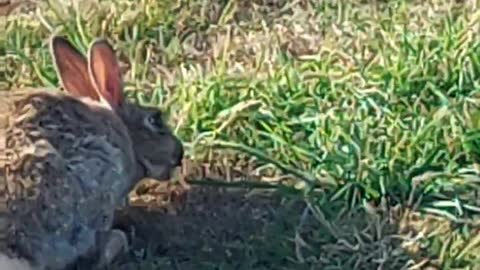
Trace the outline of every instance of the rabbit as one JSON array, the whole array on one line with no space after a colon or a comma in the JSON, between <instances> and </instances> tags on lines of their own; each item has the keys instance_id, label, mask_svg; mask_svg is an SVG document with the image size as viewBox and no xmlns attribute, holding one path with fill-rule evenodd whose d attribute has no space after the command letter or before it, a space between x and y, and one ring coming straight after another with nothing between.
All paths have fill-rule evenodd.
<instances>
[{"instance_id":1,"label":"rabbit","mask_svg":"<svg viewBox=\"0 0 480 270\"><path fill-rule=\"evenodd\" d=\"M94 267L100 268L110 265L115 257L129 247L125 232L112 228L114 211L126 197L129 191L142 179L148 177L163 181L169 180L174 170L181 166L184 153L183 144L164 122L162 112L156 108L137 105L124 98L120 68L113 49L106 39L97 38L89 45L88 58L81 53L64 37L54 35L50 40L50 51L57 74L65 91L48 91L44 89L24 90L12 90L0 94L0 155L3 151L0 169L0 253L27 261L35 270L58 270L68 268L82 260L93 260Z\"/></svg>"}]
</instances>

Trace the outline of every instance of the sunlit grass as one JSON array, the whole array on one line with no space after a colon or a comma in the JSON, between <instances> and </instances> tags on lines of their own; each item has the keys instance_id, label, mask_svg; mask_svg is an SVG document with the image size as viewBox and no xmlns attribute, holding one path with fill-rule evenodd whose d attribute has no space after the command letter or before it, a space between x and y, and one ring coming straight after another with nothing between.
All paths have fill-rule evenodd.
<instances>
[{"instance_id":1,"label":"sunlit grass","mask_svg":"<svg viewBox=\"0 0 480 270\"><path fill-rule=\"evenodd\" d=\"M174 130L189 147L188 154L191 159L216 167L225 157L232 166L251 167L256 177L274 184L286 184L279 187L282 194L310 202L310 218L317 216L334 204L338 209L368 212L397 205L436 215L457 225L439 233L434 231L416 240L424 244L415 261L420 264L423 258L431 258L430 263L446 269L457 269L478 264L480 251L476 218L480 212L478 195L479 125L480 56L479 21L480 13L473 8L475 1L392 1L388 3L358 4L347 1L272 1L273 5L263 5L259 1L184 1L180 4L169 1L90 1L69 5L47 0L28 13L17 13L5 19L5 43L0 51L6 50L5 85L9 88L28 86L52 86L58 83L48 51L48 39L53 33L65 35L83 52L94 37L105 36L114 43L125 68L126 87L140 102L157 104L167 110ZM292 246L260 244L256 246L279 251L270 258L289 256L290 266L299 269L322 265L321 269L373 269L379 265L395 270L409 264L404 256L389 265L368 259L368 254L355 249L325 250L326 242L337 245L344 236L325 237L325 226L320 226L303 237L306 244L310 243L310 259L300 260ZM278 232L278 242L295 236L295 230ZM375 244L365 246L384 251L385 246L371 239ZM271 261L272 265L289 265L286 261ZM267 264L248 266L268 270ZM355 240L356 232L345 230ZM300 193L288 187L295 184Z\"/></svg>"}]
</instances>

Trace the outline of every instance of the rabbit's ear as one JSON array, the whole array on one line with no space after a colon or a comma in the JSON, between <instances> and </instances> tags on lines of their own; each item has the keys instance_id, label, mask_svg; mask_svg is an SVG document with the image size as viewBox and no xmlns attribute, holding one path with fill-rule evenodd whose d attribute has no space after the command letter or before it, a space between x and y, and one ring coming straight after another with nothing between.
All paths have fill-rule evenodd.
<instances>
[{"instance_id":1,"label":"rabbit's ear","mask_svg":"<svg viewBox=\"0 0 480 270\"><path fill-rule=\"evenodd\" d=\"M51 40L50 45L50 49L53 60L53 62L61 83L67 92L76 97L89 97L95 100L99 100L98 94L94 86L92 85L88 71L88 66L86 58L78 50L74 48L68 40L59 36L54 36Z\"/></svg>"},{"instance_id":2,"label":"rabbit's ear","mask_svg":"<svg viewBox=\"0 0 480 270\"><path fill-rule=\"evenodd\" d=\"M92 82L93 82L100 96L110 104L114 109L120 107L123 102L123 88L120 68L114 51L110 44L105 39L98 39L92 43L89 52L89 70Z\"/></svg>"}]
</instances>

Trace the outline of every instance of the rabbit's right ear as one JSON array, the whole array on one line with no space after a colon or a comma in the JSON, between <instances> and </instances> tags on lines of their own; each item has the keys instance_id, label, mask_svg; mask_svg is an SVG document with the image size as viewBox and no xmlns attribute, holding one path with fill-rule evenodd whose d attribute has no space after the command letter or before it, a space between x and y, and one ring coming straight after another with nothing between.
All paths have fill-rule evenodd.
<instances>
[{"instance_id":1,"label":"rabbit's right ear","mask_svg":"<svg viewBox=\"0 0 480 270\"><path fill-rule=\"evenodd\" d=\"M121 107L124 100L122 82L121 70L114 50L107 40L102 38L98 38L91 43L88 55L88 64L91 80L96 87L100 97L110 105L112 109L117 109Z\"/></svg>"},{"instance_id":2,"label":"rabbit's right ear","mask_svg":"<svg viewBox=\"0 0 480 270\"><path fill-rule=\"evenodd\" d=\"M67 92L76 97L89 97L95 100L100 100L96 90L91 81L88 70L88 64L86 58L78 50L74 48L68 40L59 36L54 36L51 40L50 47L51 53L56 71L63 86Z\"/></svg>"}]
</instances>

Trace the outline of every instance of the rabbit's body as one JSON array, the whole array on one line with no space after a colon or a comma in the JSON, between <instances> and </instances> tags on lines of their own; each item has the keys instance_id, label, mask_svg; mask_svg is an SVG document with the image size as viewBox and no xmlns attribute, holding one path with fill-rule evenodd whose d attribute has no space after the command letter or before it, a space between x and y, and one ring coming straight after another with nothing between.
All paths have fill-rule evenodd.
<instances>
[{"instance_id":1,"label":"rabbit's body","mask_svg":"<svg viewBox=\"0 0 480 270\"><path fill-rule=\"evenodd\" d=\"M100 104L94 102L86 103L67 95L39 92L17 98L9 115L10 119L5 134L5 148L8 159L5 163L5 173L6 187L3 187L7 200L8 210L11 214L12 229L10 239L15 239L14 248L24 256L35 255L34 261L44 262L51 266L57 265L62 266L73 261L77 256L85 254L95 241L96 230L108 230L111 225L111 212L126 195L130 188L135 175L133 153L127 130L121 120Z\"/></svg>"},{"instance_id":2,"label":"rabbit's body","mask_svg":"<svg viewBox=\"0 0 480 270\"><path fill-rule=\"evenodd\" d=\"M114 210L126 196L128 192L141 178L151 174L161 178L168 178L170 170L177 165L183 154L179 141L165 128L157 133L128 125L142 125L144 118L151 119L152 109L143 109L122 100L120 104L108 103L93 96L76 96L59 92L36 90L7 92L0 95L0 153L5 157L0 168L0 208L0 252L29 261L35 268L52 270L63 269L82 257L95 256L104 264L114 256L111 251L97 250L109 245ZM64 82L71 94L77 88L78 92L83 91L80 84L72 86ZM64 40L57 39L59 46L67 46ZM103 251L107 258L100 258ZM150 152L142 154L142 148ZM149 141L145 138L155 138Z\"/></svg>"}]
</instances>

